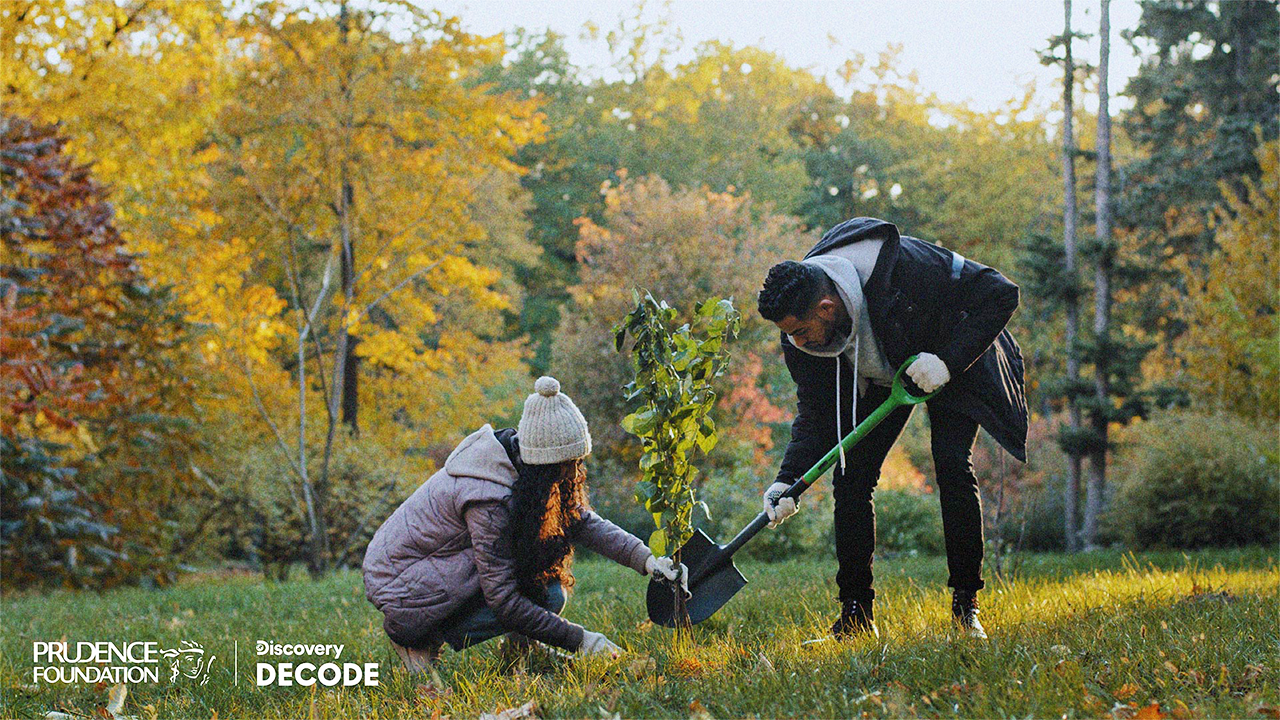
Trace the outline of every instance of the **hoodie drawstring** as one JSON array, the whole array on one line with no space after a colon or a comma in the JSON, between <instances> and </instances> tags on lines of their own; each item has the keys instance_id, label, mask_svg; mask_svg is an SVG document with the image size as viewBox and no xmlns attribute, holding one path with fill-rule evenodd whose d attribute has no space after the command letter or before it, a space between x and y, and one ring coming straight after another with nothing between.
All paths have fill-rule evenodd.
<instances>
[{"instance_id":1,"label":"hoodie drawstring","mask_svg":"<svg viewBox=\"0 0 1280 720\"><path fill-rule=\"evenodd\" d=\"M833 358L836 363L836 391L835 396L837 427L837 440L839 452L839 460L841 472L843 472L845 467L845 452L842 441L843 437L840 399L841 395L841 355L837 355Z\"/></svg>"},{"instance_id":2,"label":"hoodie drawstring","mask_svg":"<svg viewBox=\"0 0 1280 720\"><path fill-rule=\"evenodd\" d=\"M840 354L834 358L837 364L836 383L836 397L837 433L841 471L844 472L846 463L845 450L842 441L844 436L842 429L842 418L840 402L841 392L841 371ZM852 417L856 429L857 423L857 417L856 412L858 396L858 382L859 336L855 333L854 381L852 411Z\"/></svg>"}]
</instances>

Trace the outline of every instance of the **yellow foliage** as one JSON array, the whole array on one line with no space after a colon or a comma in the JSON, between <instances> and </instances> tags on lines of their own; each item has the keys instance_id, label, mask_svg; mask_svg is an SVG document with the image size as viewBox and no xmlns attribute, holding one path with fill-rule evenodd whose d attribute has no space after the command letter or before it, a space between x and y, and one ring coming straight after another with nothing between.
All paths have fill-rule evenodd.
<instances>
[{"instance_id":1,"label":"yellow foliage","mask_svg":"<svg viewBox=\"0 0 1280 720\"><path fill-rule=\"evenodd\" d=\"M1245 177L1243 193L1222 182L1223 203L1212 216L1217 247L1203 270L1181 264L1189 291L1183 314L1189 329L1176 341L1175 348L1186 361L1187 387L1193 394L1241 415L1274 420L1280 416L1280 311L1276 281L1280 274L1280 140L1261 144L1255 153L1263 172L1257 181Z\"/></svg>"}]
</instances>

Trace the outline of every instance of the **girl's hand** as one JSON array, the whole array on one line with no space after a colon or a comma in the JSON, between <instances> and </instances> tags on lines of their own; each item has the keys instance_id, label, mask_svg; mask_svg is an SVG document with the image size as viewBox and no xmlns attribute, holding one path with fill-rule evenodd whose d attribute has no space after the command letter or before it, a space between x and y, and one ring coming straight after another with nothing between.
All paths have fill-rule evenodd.
<instances>
[{"instance_id":1,"label":"girl's hand","mask_svg":"<svg viewBox=\"0 0 1280 720\"><path fill-rule=\"evenodd\" d=\"M607 654L613 658L617 658L622 652L621 648L615 644L602 634L587 630L589 631L584 631L584 637L581 645L578 650L579 654L588 655Z\"/></svg>"},{"instance_id":2,"label":"girl's hand","mask_svg":"<svg viewBox=\"0 0 1280 720\"><path fill-rule=\"evenodd\" d=\"M671 557L658 557L651 554L646 561L645 569L647 575L660 575L668 581L675 581L680 576L682 565L678 568Z\"/></svg>"}]
</instances>

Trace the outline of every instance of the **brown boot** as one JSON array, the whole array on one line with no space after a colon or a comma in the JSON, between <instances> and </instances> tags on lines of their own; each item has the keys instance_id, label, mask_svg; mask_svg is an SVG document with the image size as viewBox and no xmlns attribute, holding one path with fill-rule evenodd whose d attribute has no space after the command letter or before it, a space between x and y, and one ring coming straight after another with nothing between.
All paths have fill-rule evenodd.
<instances>
[{"instance_id":1,"label":"brown boot","mask_svg":"<svg viewBox=\"0 0 1280 720\"><path fill-rule=\"evenodd\" d=\"M390 640L393 648L411 675L433 674L433 664L438 660L440 653L440 647L425 649L408 648Z\"/></svg>"}]
</instances>

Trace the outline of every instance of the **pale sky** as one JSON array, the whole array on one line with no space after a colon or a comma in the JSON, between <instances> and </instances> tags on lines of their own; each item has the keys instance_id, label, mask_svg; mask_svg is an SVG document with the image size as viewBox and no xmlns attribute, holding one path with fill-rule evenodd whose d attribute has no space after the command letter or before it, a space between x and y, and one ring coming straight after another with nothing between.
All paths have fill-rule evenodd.
<instances>
[{"instance_id":1,"label":"pale sky","mask_svg":"<svg viewBox=\"0 0 1280 720\"><path fill-rule=\"evenodd\" d=\"M872 60L891 43L902 43L902 70L917 70L922 85L949 102L969 101L975 109L992 110L1021 93L1021 88L1033 80L1044 105L1060 93L1060 69L1041 66L1036 51L1045 47L1047 38L1062 32L1063 4L1060 0L674 0L669 7L670 17L683 36L684 60L699 42L716 38L738 46L753 45L780 53L791 64L829 75L856 51ZM604 33L618 26L620 17L634 14L634 0L420 0L423 4L460 17L467 31L488 35L520 26L536 31L548 27L564 35L573 63L602 71L608 60L603 41L590 42L581 38L584 24L591 21ZM1110 80L1113 113L1130 105L1119 94L1140 63L1119 32L1136 26L1140 13L1137 0L1112 0L1111 11L1112 42ZM1099 0L1073 0L1073 29L1097 35ZM1076 42L1076 57L1097 64L1099 43L1093 38ZM660 3L650 2L645 16L655 19L664 11ZM1096 97L1085 97L1085 106L1096 110Z\"/></svg>"}]
</instances>

